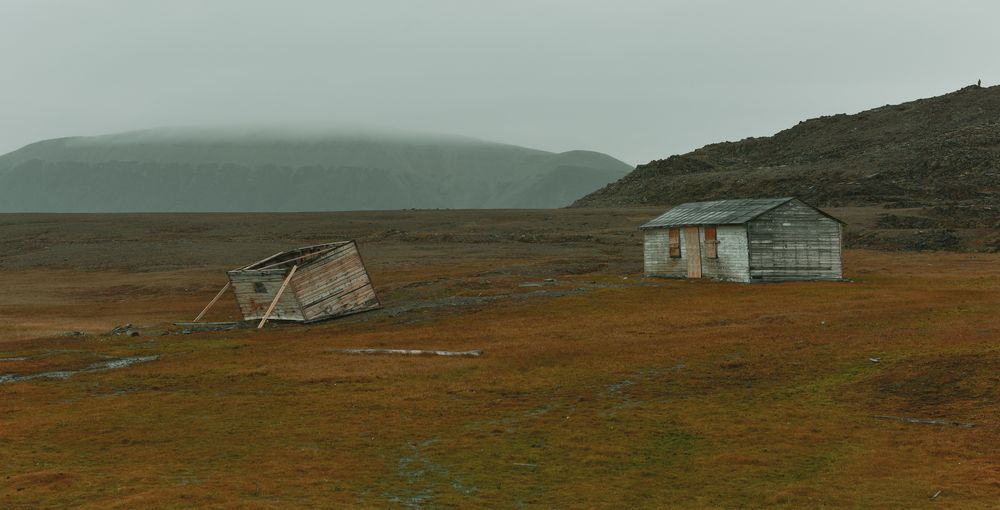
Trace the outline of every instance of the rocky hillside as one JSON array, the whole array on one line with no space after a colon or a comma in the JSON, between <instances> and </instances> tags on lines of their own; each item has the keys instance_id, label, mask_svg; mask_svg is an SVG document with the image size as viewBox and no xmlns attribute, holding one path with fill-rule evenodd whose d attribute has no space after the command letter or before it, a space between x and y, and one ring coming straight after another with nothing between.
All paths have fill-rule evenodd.
<instances>
[{"instance_id":1,"label":"rocky hillside","mask_svg":"<svg viewBox=\"0 0 1000 510\"><path fill-rule=\"evenodd\" d=\"M558 208L626 174L632 167L607 155L591 151L550 152L466 138L363 131L310 131L180 128L147 130L110 135L44 140L0 157L0 212L190 212L213 211L313 211L421 208Z\"/></svg>"},{"instance_id":2,"label":"rocky hillside","mask_svg":"<svg viewBox=\"0 0 1000 510\"><path fill-rule=\"evenodd\" d=\"M771 136L708 145L694 151L641 165L627 176L575 202L575 206L608 207L675 204L687 201L742 197L793 196L824 207L877 207L885 211L876 218L882 229L1000 229L1000 87L983 88L971 86L946 95L873 109L852 115L842 114L808 120Z\"/></svg>"}]
</instances>

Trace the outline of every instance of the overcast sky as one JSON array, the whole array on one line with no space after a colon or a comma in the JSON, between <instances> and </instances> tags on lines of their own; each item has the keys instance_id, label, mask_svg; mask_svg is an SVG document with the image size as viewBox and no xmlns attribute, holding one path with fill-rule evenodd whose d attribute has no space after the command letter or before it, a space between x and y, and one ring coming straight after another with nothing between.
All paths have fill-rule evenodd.
<instances>
[{"instance_id":1,"label":"overcast sky","mask_svg":"<svg viewBox=\"0 0 1000 510\"><path fill-rule=\"evenodd\" d=\"M694 149L708 143L772 134L805 118L864 109L948 92L982 79L987 86L1000 80L1000 1L836 1L583 1L367 0L363 1L139 0L0 0L0 153L43 138L96 134L159 126L212 124L363 125L460 134L549 150L593 149L635 164Z\"/></svg>"}]
</instances>

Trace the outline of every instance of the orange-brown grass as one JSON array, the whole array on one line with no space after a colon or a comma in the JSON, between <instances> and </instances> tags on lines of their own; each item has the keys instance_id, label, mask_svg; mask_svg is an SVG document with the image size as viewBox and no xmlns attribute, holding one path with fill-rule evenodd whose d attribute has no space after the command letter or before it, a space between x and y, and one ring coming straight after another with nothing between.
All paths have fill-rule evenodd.
<instances>
[{"instance_id":1,"label":"orange-brown grass","mask_svg":"<svg viewBox=\"0 0 1000 510\"><path fill-rule=\"evenodd\" d=\"M83 368L98 358L158 354L159 360L118 370L83 372L64 380L38 379L0 385L0 507L168 508L391 507L430 508L631 508L838 507L913 508L932 504L948 507L995 508L1000 498L1000 375L1000 255L904 254L854 251L847 254L850 282L749 285L704 281L658 280L600 272L562 276L554 286L520 287L540 277L503 271L510 267L533 267L539 260L493 255L422 266L370 266L388 310L315 325L187 335L14 338L0 344L1 357L28 356L28 361L0 361L0 374ZM0 303L7 320L17 324L18 309L30 312L23 332L61 331L73 316L79 324L105 326L139 315L150 332L172 319L189 319L215 292L204 271L125 274L36 270L2 275L15 288L42 288L46 306L10 296ZM379 347L486 351L482 358L345 355L325 351L337 347ZM98 299L77 301L80 288L126 291L124 280L147 291L112 307ZM488 301L388 312L396 305L455 296L503 296ZM877 419L879 415L974 423L972 428ZM235 312L228 303L213 314L221 321Z\"/></svg>"}]
</instances>

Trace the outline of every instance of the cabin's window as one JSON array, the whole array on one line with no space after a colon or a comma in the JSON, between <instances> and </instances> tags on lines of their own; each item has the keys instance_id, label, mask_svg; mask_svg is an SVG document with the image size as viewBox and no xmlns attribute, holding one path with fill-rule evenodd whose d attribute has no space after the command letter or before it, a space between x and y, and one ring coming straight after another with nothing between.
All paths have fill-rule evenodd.
<instances>
[{"instance_id":1,"label":"cabin's window","mask_svg":"<svg viewBox=\"0 0 1000 510\"><path fill-rule=\"evenodd\" d=\"M717 247L718 243L717 236L717 231L715 226L706 226L704 229L704 234L705 254L706 258L711 258L713 259L718 258L718 252Z\"/></svg>"},{"instance_id":2,"label":"cabin's window","mask_svg":"<svg viewBox=\"0 0 1000 510\"><path fill-rule=\"evenodd\" d=\"M680 239L680 234L679 229L675 228L668 229L669 251L669 256L672 258L681 258Z\"/></svg>"},{"instance_id":3,"label":"cabin's window","mask_svg":"<svg viewBox=\"0 0 1000 510\"><path fill-rule=\"evenodd\" d=\"M265 285L261 282L254 282L254 291L257 293L267 293L267 290Z\"/></svg>"}]
</instances>

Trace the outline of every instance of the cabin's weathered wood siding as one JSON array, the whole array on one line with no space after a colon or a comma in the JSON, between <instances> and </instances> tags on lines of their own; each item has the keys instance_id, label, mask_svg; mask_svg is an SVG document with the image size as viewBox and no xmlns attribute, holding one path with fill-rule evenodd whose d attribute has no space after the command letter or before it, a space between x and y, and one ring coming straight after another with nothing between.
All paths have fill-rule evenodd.
<instances>
[{"instance_id":1,"label":"cabin's weathered wood siding","mask_svg":"<svg viewBox=\"0 0 1000 510\"><path fill-rule=\"evenodd\" d=\"M686 252L683 235L679 236L681 258L670 258L668 229L662 229L648 229L644 231L644 275L649 276L682 278L687 276L687 267Z\"/></svg>"},{"instance_id":2,"label":"cabin's weathered wood siding","mask_svg":"<svg viewBox=\"0 0 1000 510\"><path fill-rule=\"evenodd\" d=\"M355 243L350 242L299 268L292 280L291 286L302 308L302 313L306 320L333 317L379 307L374 290Z\"/></svg>"},{"instance_id":3,"label":"cabin's weathered wood siding","mask_svg":"<svg viewBox=\"0 0 1000 510\"><path fill-rule=\"evenodd\" d=\"M718 258L711 258L703 257L702 266L703 277L730 281L745 282L750 280L748 257L747 231L744 225L719 225L717 229L717 250ZM704 227L700 232L701 243L705 244ZM707 253L703 245L702 254Z\"/></svg>"},{"instance_id":4,"label":"cabin's weathered wood siding","mask_svg":"<svg viewBox=\"0 0 1000 510\"><path fill-rule=\"evenodd\" d=\"M745 225L719 225L717 229L717 246L718 258L708 258L704 256L707 252L705 248L704 228L699 228L699 239L701 244L702 264L702 277L734 281L745 282L749 281L748 248ZM660 229L648 229L644 231L644 272L646 276L669 277L683 278L687 276L687 263L688 251L684 234L680 236L681 250L681 257L672 259L669 255L669 240L667 227Z\"/></svg>"},{"instance_id":5,"label":"cabin's weathered wood siding","mask_svg":"<svg viewBox=\"0 0 1000 510\"><path fill-rule=\"evenodd\" d=\"M286 268L277 268L264 270L239 270L229 271L228 275L233 287L237 302L245 319L250 320L260 320L282 284L290 269ZM293 292L286 288L270 316L271 319L284 320L304 320L300 305ZM264 292L257 292L258 282L263 288Z\"/></svg>"},{"instance_id":6,"label":"cabin's weathered wood siding","mask_svg":"<svg viewBox=\"0 0 1000 510\"><path fill-rule=\"evenodd\" d=\"M750 281L827 280L842 279L841 224L797 200L793 200L770 211L749 222L747 228L749 243Z\"/></svg>"}]
</instances>

